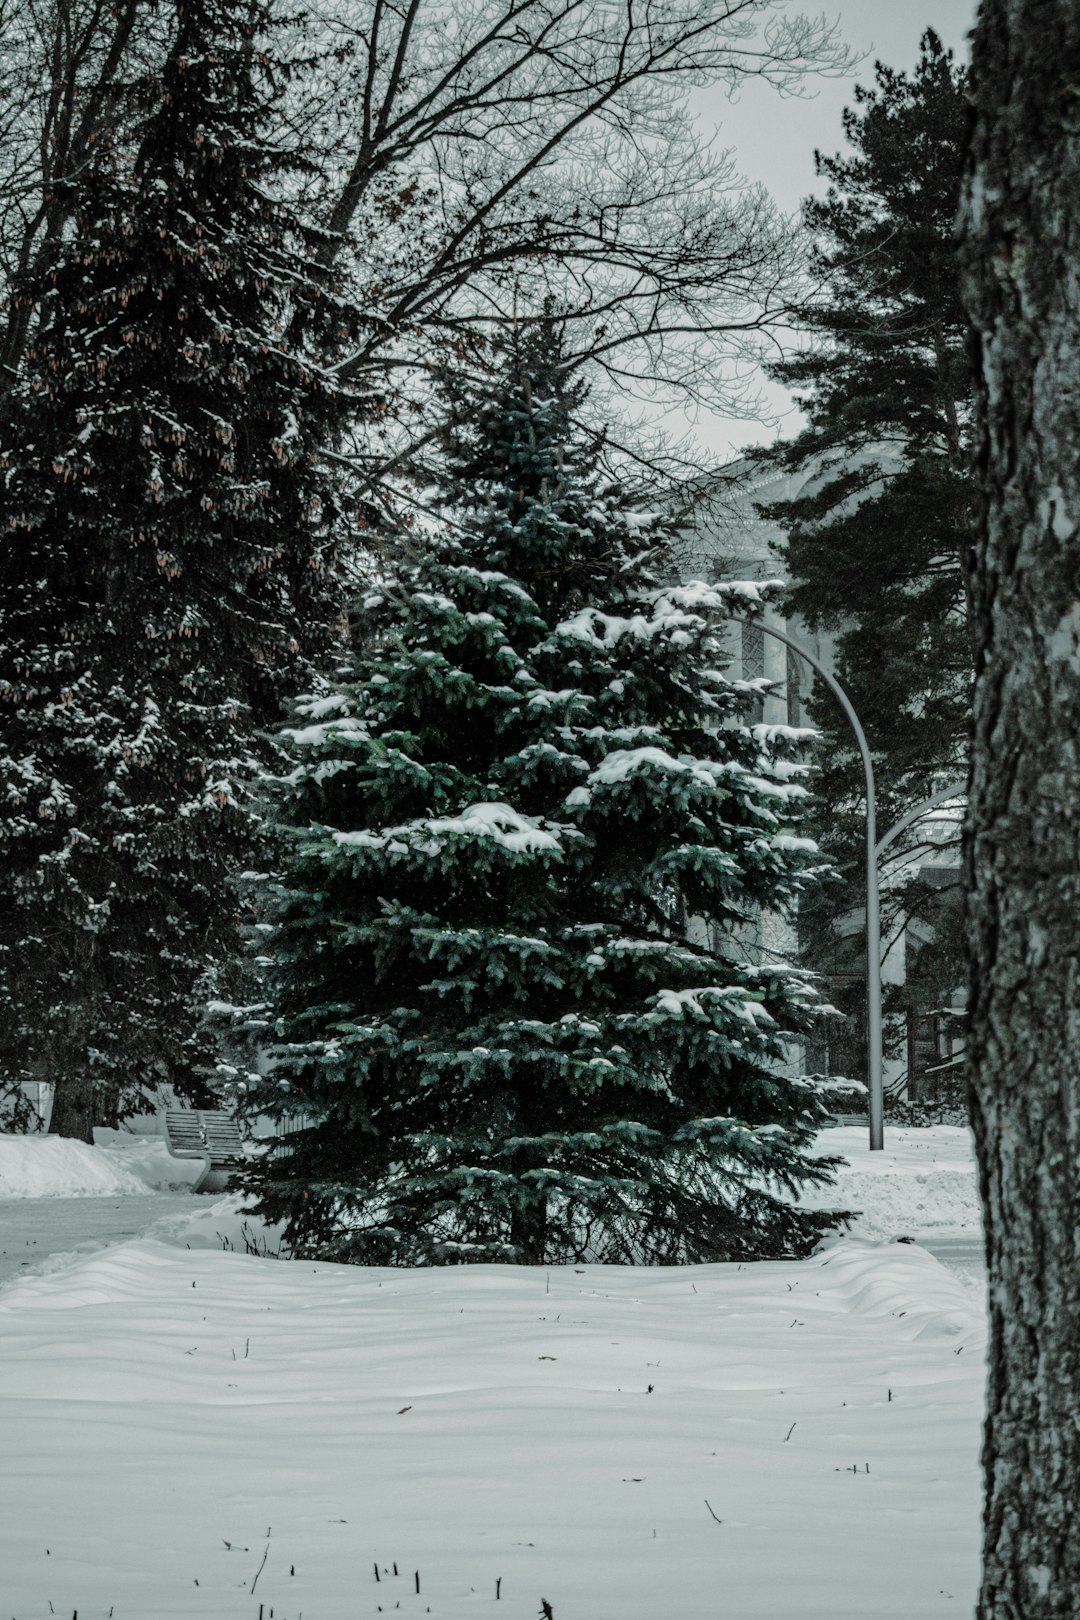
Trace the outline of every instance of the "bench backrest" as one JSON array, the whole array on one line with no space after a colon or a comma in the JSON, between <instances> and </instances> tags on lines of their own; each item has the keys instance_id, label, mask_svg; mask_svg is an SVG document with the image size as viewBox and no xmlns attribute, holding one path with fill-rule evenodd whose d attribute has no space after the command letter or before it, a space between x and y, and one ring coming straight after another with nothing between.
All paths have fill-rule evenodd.
<instances>
[{"instance_id":1,"label":"bench backrest","mask_svg":"<svg viewBox=\"0 0 1080 1620\"><path fill-rule=\"evenodd\" d=\"M212 1161L243 1157L243 1145L237 1121L231 1114L218 1110L168 1109L165 1115L165 1128L170 1148L174 1153L209 1154Z\"/></svg>"}]
</instances>

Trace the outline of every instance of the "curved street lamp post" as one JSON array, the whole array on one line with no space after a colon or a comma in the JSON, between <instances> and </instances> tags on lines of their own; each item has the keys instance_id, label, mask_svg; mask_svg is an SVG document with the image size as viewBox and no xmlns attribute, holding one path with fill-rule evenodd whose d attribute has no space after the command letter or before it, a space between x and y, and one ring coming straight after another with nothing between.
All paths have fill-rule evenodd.
<instances>
[{"instance_id":1,"label":"curved street lamp post","mask_svg":"<svg viewBox=\"0 0 1080 1620\"><path fill-rule=\"evenodd\" d=\"M779 641L810 665L822 678L842 706L854 733L864 770L866 798L866 920L869 1129L871 1150L883 1150L882 980L881 976L879 859L887 847L905 830L929 810L964 792L967 784L960 782L953 783L923 801L904 816L878 841L876 835L876 808L873 766L865 733L855 710L842 686L812 653L784 632L755 618L752 622L765 634Z\"/></svg>"}]
</instances>

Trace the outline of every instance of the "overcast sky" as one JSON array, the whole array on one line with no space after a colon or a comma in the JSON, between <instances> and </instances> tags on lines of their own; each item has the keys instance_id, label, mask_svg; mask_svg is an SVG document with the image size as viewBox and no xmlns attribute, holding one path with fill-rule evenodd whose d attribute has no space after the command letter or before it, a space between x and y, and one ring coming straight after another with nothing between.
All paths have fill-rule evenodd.
<instances>
[{"instance_id":1,"label":"overcast sky","mask_svg":"<svg viewBox=\"0 0 1080 1620\"><path fill-rule=\"evenodd\" d=\"M873 62L879 59L892 68L910 70L917 60L919 40L928 25L934 28L945 44L966 60L968 53L966 36L974 21L977 0L830 0L810 0L805 6L791 0L792 9L819 10L838 21L841 38L864 59L848 78L809 80L806 98L781 98L766 86L752 82L735 103L718 94L703 115L718 126L722 144L735 149L740 169L751 179L763 181L782 206L794 210L814 186L813 151L837 152L842 146L841 110L851 103L854 83L873 83Z\"/></svg>"},{"instance_id":2,"label":"overcast sky","mask_svg":"<svg viewBox=\"0 0 1080 1620\"><path fill-rule=\"evenodd\" d=\"M916 61L920 37L929 25L961 59L968 59L967 35L975 20L977 0L804 0L790 0L793 8L838 19L843 41L864 58L848 78L811 81L806 98L781 98L766 86L752 82L733 103L718 93L712 98L697 98L697 110L706 128L718 128L720 144L733 149L739 170L749 179L762 182L785 211L796 211L804 197L819 187L814 175L813 154L816 148L830 155L843 149L841 113L852 102L855 83L873 83L873 62L879 60L896 69L910 70ZM772 436L757 423L698 423L698 431L711 450L721 454ZM798 424L794 415L783 430L786 437ZM775 392L777 406L784 396Z\"/></svg>"}]
</instances>

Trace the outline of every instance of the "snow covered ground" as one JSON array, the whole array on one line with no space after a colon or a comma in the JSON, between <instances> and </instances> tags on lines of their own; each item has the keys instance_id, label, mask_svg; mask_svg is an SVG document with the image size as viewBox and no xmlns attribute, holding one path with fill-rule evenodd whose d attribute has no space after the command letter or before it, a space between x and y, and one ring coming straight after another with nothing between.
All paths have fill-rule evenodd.
<instances>
[{"instance_id":1,"label":"snow covered ground","mask_svg":"<svg viewBox=\"0 0 1080 1620\"><path fill-rule=\"evenodd\" d=\"M143 1196L149 1189L176 1190L191 1186L202 1172L202 1161L171 1157L161 1135L143 1135L111 1130L95 1130L95 1146L46 1135L27 1136L0 1134L0 1200L49 1197L94 1197Z\"/></svg>"},{"instance_id":2,"label":"snow covered ground","mask_svg":"<svg viewBox=\"0 0 1080 1620\"><path fill-rule=\"evenodd\" d=\"M886 1128L884 1152L869 1152L867 1128L850 1126L821 1132L816 1152L843 1157L848 1162L833 1185L805 1197L808 1206L849 1208L863 1211L853 1229L865 1237L890 1237L936 1232L979 1232L979 1214L970 1131L951 1126ZM54 1137L0 1135L0 1201L17 1198L144 1195L148 1189L179 1190L194 1183L201 1171L200 1162L170 1157L161 1136L97 1130L94 1147Z\"/></svg>"},{"instance_id":3,"label":"snow covered ground","mask_svg":"<svg viewBox=\"0 0 1080 1620\"><path fill-rule=\"evenodd\" d=\"M257 1232L229 1200L166 1198L155 1234L48 1268L0 1288L0 1423L6 1464L0 1484L0 1619L241 1620L361 1620L380 1614L533 1620L546 1599L556 1620L915 1620L971 1614L977 1571L982 1298L903 1236L964 1239L977 1215L967 1133L939 1129L890 1133L886 1155L865 1152L860 1132L826 1132L820 1148L848 1155L838 1202L865 1209L859 1226L806 1262L660 1269L471 1267L409 1272L258 1259L239 1251Z\"/></svg>"},{"instance_id":4,"label":"snow covered ground","mask_svg":"<svg viewBox=\"0 0 1080 1620\"><path fill-rule=\"evenodd\" d=\"M822 1132L817 1139L817 1153L842 1156L847 1162L831 1186L813 1191L801 1200L808 1207L853 1209L861 1212L852 1230L867 1238L922 1237L939 1234L981 1235L981 1223L971 1132L965 1127L886 1127L884 1151L870 1152L867 1127L847 1126Z\"/></svg>"}]
</instances>

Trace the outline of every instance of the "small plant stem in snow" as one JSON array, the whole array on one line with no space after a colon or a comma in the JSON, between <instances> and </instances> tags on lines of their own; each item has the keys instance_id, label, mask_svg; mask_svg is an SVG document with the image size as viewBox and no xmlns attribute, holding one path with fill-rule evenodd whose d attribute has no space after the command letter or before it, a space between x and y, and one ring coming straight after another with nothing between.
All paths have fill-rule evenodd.
<instances>
[{"instance_id":1,"label":"small plant stem in snow","mask_svg":"<svg viewBox=\"0 0 1080 1620\"><path fill-rule=\"evenodd\" d=\"M269 1548L269 1544L267 1541L267 1545L264 1551L263 1557L252 1583L251 1591L253 1595L257 1581L262 1572L267 1560Z\"/></svg>"}]
</instances>

